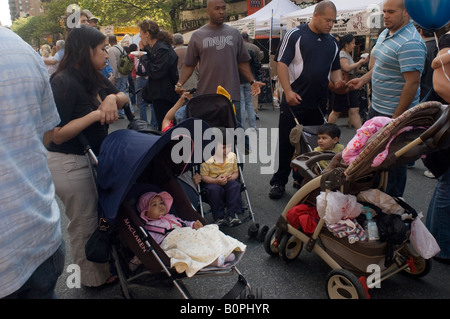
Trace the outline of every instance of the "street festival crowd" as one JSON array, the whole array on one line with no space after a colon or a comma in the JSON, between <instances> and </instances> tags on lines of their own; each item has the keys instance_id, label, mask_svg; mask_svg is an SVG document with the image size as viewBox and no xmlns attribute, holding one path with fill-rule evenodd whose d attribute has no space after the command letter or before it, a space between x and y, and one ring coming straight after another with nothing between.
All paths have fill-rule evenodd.
<instances>
[{"instance_id":1,"label":"street festival crowd","mask_svg":"<svg viewBox=\"0 0 450 319\"><path fill-rule=\"evenodd\" d=\"M43 45L38 53L9 29L0 26L0 60L1 68L0 115L4 122L1 128L0 201L0 298L55 298L56 283L63 270L66 243L62 240L60 212L56 196L63 202L69 222L68 231L73 262L81 267L81 284L87 287L98 287L117 283L117 275L108 263L94 263L86 260L85 245L98 224L96 193L78 136L82 133L87 137L94 153L98 154L103 140L108 134L108 126L127 115L131 119L137 116L133 107L138 108L140 119L162 132L176 124L176 116L186 100L193 97L191 89L196 88L196 95L216 93L219 85L225 89L235 108L238 125L246 127L246 117L250 127L256 129L257 109L254 102L264 84L257 77L258 64L263 56L261 50L250 42L247 35L225 24L226 6L224 0L208 0L206 10L210 21L193 34L188 45L184 47L182 35L165 33L153 20L144 20L138 24L140 31L140 42L123 48L114 36L105 37L96 26L99 20L88 10L81 10L79 24L70 29L65 39L57 41L54 47ZM403 0L386 0L384 4L384 26L369 56L358 58L351 55L356 44L353 36L347 35L338 39L330 33L336 18L336 8L331 1L319 1L310 22L288 30L282 39L274 57L278 80L283 90L279 121L279 167L270 181L269 198L276 200L282 197L291 172L290 162L295 151L289 140L289 133L296 124L293 115L304 125L320 125L324 123L324 114L329 114L329 123L334 123L341 112L348 111L352 126L358 130L366 120L379 116L395 118L423 100L436 100L446 104L450 101L450 40L449 33L442 35L437 45L432 32L414 23L407 11ZM439 178L427 214L427 226L438 241L441 251L435 258L443 262L450 262L450 203L448 197L450 182L447 150L445 154L447 161L427 173L430 178ZM405 166L390 169L386 194L403 197L407 175ZM371 105L366 119L360 119L355 93L367 83L371 84ZM215 169L205 166L201 181L224 185L228 182L221 174L209 175ZM132 70L124 72L119 65L125 53L133 62ZM214 222L234 224L234 220L226 220L217 209ZM319 147L332 150L338 139L329 147L319 141ZM364 65L369 71L359 77L357 72ZM232 167L227 180L236 178ZM217 164L215 155L208 165ZM216 44L222 45L221 50L216 49Z\"/></svg>"}]
</instances>

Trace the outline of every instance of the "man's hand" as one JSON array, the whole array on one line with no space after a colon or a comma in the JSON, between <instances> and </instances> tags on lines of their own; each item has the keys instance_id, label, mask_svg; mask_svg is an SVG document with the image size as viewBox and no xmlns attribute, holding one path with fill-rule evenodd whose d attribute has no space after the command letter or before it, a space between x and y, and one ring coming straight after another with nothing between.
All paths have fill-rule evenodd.
<instances>
[{"instance_id":1,"label":"man's hand","mask_svg":"<svg viewBox=\"0 0 450 319\"><path fill-rule=\"evenodd\" d=\"M365 83L364 82L362 79L363 78L356 78L349 81L348 81L346 85L348 86L350 90L358 90L362 88Z\"/></svg>"},{"instance_id":2,"label":"man's hand","mask_svg":"<svg viewBox=\"0 0 450 319\"><path fill-rule=\"evenodd\" d=\"M251 95L254 96L259 95L261 91L260 87L267 85L264 83L259 81L255 81L251 86Z\"/></svg>"},{"instance_id":3,"label":"man's hand","mask_svg":"<svg viewBox=\"0 0 450 319\"><path fill-rule=\"evenodd\" d=\"M343 89L347 88L348 84L343 80L339 80L337 81L335 82L337 83L334 83L336 89Z\"/></svg>"},{"instance_id":4,"label":"man's hand","mask_svg":"<svg viewBox=\"0 0 450 319\"><path fill-rule=\"evenodd\" d=\"M291 91L286 92L285 90L284 94L285 93L286 100L288 105L291 106L295 106L301 103L302 99L300 95L291 90Z\"/></svg>"}]
</instances>

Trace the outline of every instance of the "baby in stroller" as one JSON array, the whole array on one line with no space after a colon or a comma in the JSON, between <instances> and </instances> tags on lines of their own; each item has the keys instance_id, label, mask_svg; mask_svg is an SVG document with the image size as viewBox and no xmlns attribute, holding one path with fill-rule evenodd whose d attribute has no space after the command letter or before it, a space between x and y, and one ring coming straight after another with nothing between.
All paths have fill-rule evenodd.
<instances>
[{"instance_id":1,"label":"baby in stroller","mask_svg":"<svg viewBox=\"0 0 450 319\"><path fill-rule=\"evenodd\" d=\"M235 260L234 252L245 251L246 245L220 231L217 225L203 225L199 220L195 221L185 221L174 215L169 213L173 200L172 196L168 193L163 191L159 193L151 192L147 192L140 196L137 205L140 216L145 221L145 228L170 258L172 267L176 269L178 273L186 272L187 277L191 277L201 269L208 266L219 267L224 267ZM139 261L134 258L133 263L137 264Z\"/></svg>"}]
</instances>

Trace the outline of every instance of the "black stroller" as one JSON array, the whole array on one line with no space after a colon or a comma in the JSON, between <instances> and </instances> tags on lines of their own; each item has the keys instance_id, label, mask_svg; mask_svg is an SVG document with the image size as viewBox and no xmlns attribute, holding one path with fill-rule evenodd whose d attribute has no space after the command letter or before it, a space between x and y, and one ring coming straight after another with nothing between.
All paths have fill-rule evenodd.
<instances>
[{"instance_id":1,"label":"black stroller","mask_svg":"<svg viewBox=\"0 0 450 319\"><path fill-rule=\"evenodd\" d=\"M203 133L207 126L202 120L188 119L162 135L144 133L132 130L119 130L111 133L104 141L100 151L98 169L99 218L104 218L109 226L112 258L115 264L123 293L126 298L132 298L131 285L153 286L164 281L171 283L178 289L184 299L192 298L182 281L187 278L185 274L180 274L170 267L170 259L144 228L144 224L136 208L136 202L140 195L148 191L166 191L173 195L174 201L171 212L186 220L200 220L206 222L192 207L189 200L178 182L176 177L196 163L190 161L195 158L195 152L200 152L207 141L202 141ZM238 276L237 284L222 298L254 297L251 287L236 266L244 253L239 253L229 267L221 268L207 267L194 276L231 274L235 272ZM142 262L138 269L130 269L130 260L135 256ZM194 147L194 135L198 134L200 148ZM189 145L185 150L176 149L181 145Z\"/></svg>"},{"instance_id":2,"label":"black stroller","mask_svg":"<svg viewBox=\"0 0 450 319\"><path fill-rule=\"evenodd\" d=\"M186 107L187 118L195 118L202 119L211 127L217 128L234 129L238 128L237 121L235 115L235 111L229 98L222 94L208 94L197 96L190 100ZM243 211L248 210L248 216L243 218L243 222L251 219L252 223L248 230L248 236L251 238L255 237L262 242L268 230L268 226L260 227L259 223L256 223L243 173L243 165L240 154L244 151L244 139L247 137L241 136L241 138L237 137L234 144L234 150L237 156L239 172L239 180L241 184L241 190L245 195L245 199ZM206 195L199 187L200 200L199 205L202 216L204 216L204 210L201 202L205 199Z\"/></svg>"}]
</instances>

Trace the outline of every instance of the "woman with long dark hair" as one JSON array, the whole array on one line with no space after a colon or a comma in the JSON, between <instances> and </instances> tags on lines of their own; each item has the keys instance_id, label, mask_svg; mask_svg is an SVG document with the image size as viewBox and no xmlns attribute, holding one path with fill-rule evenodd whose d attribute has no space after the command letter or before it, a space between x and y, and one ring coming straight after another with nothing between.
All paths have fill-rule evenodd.
<instances>
[{"instance_id":1,"label":"woman with long dark hair","mask_svg":"<svg viewBox=\"0 0 450 319\"><path fill-rule=\"evenodd\" d=\"M328 123L335 123L339 117L340 113L348 110L349 122L355 129L359 129L362 125L362 121L359 114L358 91L352 90L343 94L334 93L332 111L329 116ZM340 58L341 70L343 71L345 80L347 81L356 77L356 70L364 64L369 62L367 58L362 58L357 62L355 63L351 55L355 47L355 39L353 35L348 34L340 38L340 47L341 45Z\"/></svg>"},{"instance_id":2,"label":"woman with long dark hair","mask_svg":"<svg viewBox=\"0 0 450 319\"><path fill-rule=\"evenodd\" d=\"M87 261L85 254L85 245L97 226L97 194L96 187L93 182L87 160L84 155L83 146L79 138L81 134L86 138L95 154L99 153L100 145L108 133L108 125L118 119L118 108L122 108L128 101L128 97L123 93L119 92L109 80L99 72L107 65L108 55L105 48L105 36L98 30L89 26L82 26L72 29L66 41L65 54L60 63L57 70L51 78L51 86L61 121L54 131L53 141L48 148L48 163L56 189L56 193L65 206L65 212L69 220L68 231L70 241L73 263L80 267L81 283L86 286L100 286L115 280L111 274L108 263L102 264Z\"/></svg>"},{"instance_id":3,"label":"woman with long dark hair","mask_svg":"<svg viewBox=\"0 0 450 319\"><path fill-rule=\"evenodd\" d=\"M166 114L179 98L174 89L179 77L177 68L178 56L172 46L172 37L168 32L161 30L156 22L146 19L139 23L140 35L141 39L148 57L147 62L147 69L149 73L146 87L142 90L142 98L153 105L159 130L161 130L162 122Z\"/></svg>"}]
</instances>

